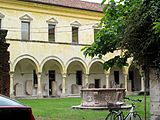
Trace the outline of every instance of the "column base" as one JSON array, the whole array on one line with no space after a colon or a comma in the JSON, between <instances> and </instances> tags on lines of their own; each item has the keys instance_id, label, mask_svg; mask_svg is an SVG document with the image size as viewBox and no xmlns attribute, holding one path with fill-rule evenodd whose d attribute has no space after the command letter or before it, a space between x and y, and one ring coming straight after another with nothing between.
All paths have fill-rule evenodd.
<instances>
[{"instance_id":1,"label":"column base","mask_svg":"<svg viewBox=\"0 0 160 120\"><path fill-rule=\"evenodd\" d=\"M61 98L66 98L67 97L66 93L62 93L60 97Z\"/></svg>"},{"instance_id":2,"label":"column base","mask_svg":"<svg viewBox=\"0 0 160 120\"><path fill-rule=\"evenodd\" d=\"M40 91L37 95L38 100L39 98L43 98L42 93Z\"/></svg>"}]
</instances>

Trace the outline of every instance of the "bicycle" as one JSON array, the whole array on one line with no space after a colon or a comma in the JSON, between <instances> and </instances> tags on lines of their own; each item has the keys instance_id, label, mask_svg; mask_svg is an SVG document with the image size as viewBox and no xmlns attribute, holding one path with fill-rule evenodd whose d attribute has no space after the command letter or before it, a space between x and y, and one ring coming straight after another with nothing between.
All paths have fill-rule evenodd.
<instances>
[{"instance_id":1,"label":"bicycle","mask_svg":"<svg viewBox=\"0 0 160 120\"><path fill-rule=\"evenodd\" d=\"M125 103L123 102L117 102L116 105L112 105L112 106L113 107L109 108L109 112L110 112L107 116L105 120L142 120L139 114L138 114L134 111L135 105L134 101L135 102L142 102L142 100L136 99L138 100L134 100L129 98L124 98L131 101L132 101L132 106L129 112L125 117L122 110L121 111L121 106Z\"/></svg>"}]
</instances>

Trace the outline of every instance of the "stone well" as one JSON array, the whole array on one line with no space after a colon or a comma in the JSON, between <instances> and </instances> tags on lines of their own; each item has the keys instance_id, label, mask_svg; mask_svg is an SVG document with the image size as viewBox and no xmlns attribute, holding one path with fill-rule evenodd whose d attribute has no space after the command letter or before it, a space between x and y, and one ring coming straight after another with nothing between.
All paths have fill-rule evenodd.
<instances>
[{"instance_id":1,"label":"stone well","mask_svg":"<svg viewBox=\"0 0 160 120\"><path fill-rule=\"evenodd\" d=\"M81 96L82 100L81 105L76 106L72 106L73 109L98 109L96 110L101 109L107 109L110 104L116 104L116 102L124 102L125 93L125 89L123 88L107 88L109 89L105 88L93 88L91 89L82 89L81 92ZM130 105L128 106L124 104L122 107L123 108L128 108L132 107Z\"/></svg>"}]
</instances>

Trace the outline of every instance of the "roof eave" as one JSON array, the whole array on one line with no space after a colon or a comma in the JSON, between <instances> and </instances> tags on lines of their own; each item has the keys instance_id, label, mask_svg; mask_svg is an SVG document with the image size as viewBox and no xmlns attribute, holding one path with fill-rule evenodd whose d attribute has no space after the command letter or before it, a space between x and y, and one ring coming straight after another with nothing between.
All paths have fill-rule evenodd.
<instances>
[{"instance_id":1,"label":"roof eave","mask_svg":"<svg viewBox=\"0 0 160 120\"><path fill-rule=\"evenodd\" d=\"M41 4L49 5L61 7L69 8L76 9L89 11L96 12L103 13L103 11L94 10L81 8L73 7L61 5L50 3L41 2L37 1L27 0L20 0L18 1L31 2Z\"/></svg>"}]
</instances>

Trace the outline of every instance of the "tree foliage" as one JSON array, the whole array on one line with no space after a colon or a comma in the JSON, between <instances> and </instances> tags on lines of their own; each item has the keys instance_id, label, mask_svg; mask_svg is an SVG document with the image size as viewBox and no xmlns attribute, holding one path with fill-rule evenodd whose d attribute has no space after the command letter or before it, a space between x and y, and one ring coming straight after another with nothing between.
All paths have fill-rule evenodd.
<instances>
[{"instance_id":1,"label":"tree foliage","mask_svg":"<svg viewBox=\"0 0 160 120\"><path fill-rule=\"evenodd\" d=\"M103 28L99 30L97 34L93 44L89 47L86 47L81 50L84 50L84 55L86 56L88 55L92 57L97 56L100 58L108 53L112 53L116 50L120 50L124 53L123 54L115 56L116 57L112 58L104 63L104 68L107 69L116 65L116 66L120 67L128 65L127 60L128 58L132 57L134 58L134 62L140 65L153 65L159 68L160 68L160 13L160 1L158 0L119 0L121 1L117 2L114 0L110 0L110 2L103 7L104 16L101 20L101 22L100 26L103 26ZM103 5L106 0L103 0L101 4Z\"/></svg>"}]
</instances>

